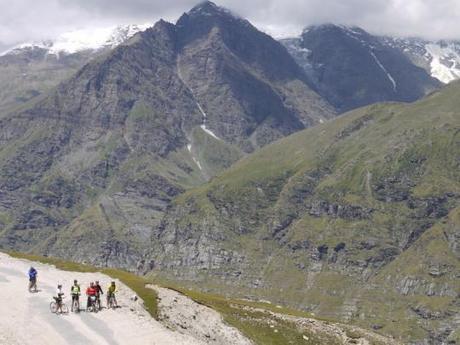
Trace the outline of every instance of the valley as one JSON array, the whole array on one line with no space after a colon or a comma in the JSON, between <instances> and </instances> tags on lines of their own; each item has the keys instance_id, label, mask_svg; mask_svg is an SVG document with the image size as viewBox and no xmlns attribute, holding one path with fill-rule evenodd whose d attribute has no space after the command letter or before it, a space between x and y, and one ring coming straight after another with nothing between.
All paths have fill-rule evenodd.
<instances>
[{"instance_id":1,"label":"valley","mask_svg":"<svg viewBox=\"0 0 460 345\"><path fill-rule=\"evenodd\" d=\"M61 258L75 269L80 262L101 270L123 269L139 276L142 292L151 283L162 297L152 305L164 303L162 316L164 324L199 343L212 343L201 332L207 321L188 329L190 300L211 308L255 344L347 344L352 343L459 344L460 310L460 86L456 43L373 35L357 27L329 24L308 26L299 37L278 40L259 30L245 18L206 0L183 14L173 23L161 20L152 25L120 26L89 38L81 32L60 36L54 41L22 45L0 55L0 250L40 255L29 259ZM371 334L374 342L350 336L355 331ZM184 308L176 314L170 304L181 299ZM301 333L319 328L320 338ZM232 344L230 337L215 342Z\"/></svg>"}]
</instances>

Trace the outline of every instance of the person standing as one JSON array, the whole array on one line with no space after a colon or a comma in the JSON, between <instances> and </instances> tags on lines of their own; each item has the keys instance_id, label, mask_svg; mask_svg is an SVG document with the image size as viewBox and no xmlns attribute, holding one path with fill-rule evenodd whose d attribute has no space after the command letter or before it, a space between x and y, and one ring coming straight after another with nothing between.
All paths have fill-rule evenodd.
<instances>
[{"instance_id":1,"label":"person standing","mask_svg":"<svg viewBox=\"0 0 460 345\"><path fill-rule=\"evenodd\" d=\"M96 296L98 303L99 310L103 309L102 308L101 300L100 297L102 293L103 295L103 290L99 283L99 281L96 281L94 287L96 290Z\"/></svg>"},{"instance_id":2,"label":"person standing","mask_svg":"<svg viewBox=\"0 0 460 345\"><path fill-rule=\"evenodd\" d=\"M74 280L74 283L71 288L72 303L71 307L71 311L74 312L74 304L76 309L77 308L76 312L79 312L79 297L81 292L80 285L79 285L77 280Z\"/></svg>"},{"instance_id":3,"label":"person standing","mask_svg":"<svg viewBox=\"0 0 460 345\"><path fill-rule=\"evenodd\" d=\"M96 290L93 282L91 282L89 287L86 289L87 301L87 305L86 307L88 310L91 305L92 304L91 297L96 297Z\"/></svg>"},{"instance_id":4,"label":"person standing","mask_svg":"<svg viewBox=\"0 0 460 345\"><path fill-rule=\"evenodd\" d=\"M62 284L58 284L56 292L56 296L52 297L54 298L57 305L56 313L59 311L62 315L63 311L62 307L63 305L63 301L64 293L62 288Z\"/></svg>"},{"instance_id":5,"label":"person standing","mask_svg":"<svg viewBox=\"0 0 460 345\"><path fill-rule=\"evenodd\" d=\"M29 282L29 292L37 292L37 277L38 273L36 269L34 267L30 267L29 272L28 270Z\"/></svg>"},{"instance_id":6,"label":"person standing","mask_svg":"<svg viewBox=\"0 0 460 345\"><path fill-rule=\"evenodd\" d=\"M113 307L111 308L117 307L117 303L115 295L115 293L117 290L116 286L115 281L112 281L110 285L108 286L107 291L107 308Z\"/></svg>"}]
</instances>

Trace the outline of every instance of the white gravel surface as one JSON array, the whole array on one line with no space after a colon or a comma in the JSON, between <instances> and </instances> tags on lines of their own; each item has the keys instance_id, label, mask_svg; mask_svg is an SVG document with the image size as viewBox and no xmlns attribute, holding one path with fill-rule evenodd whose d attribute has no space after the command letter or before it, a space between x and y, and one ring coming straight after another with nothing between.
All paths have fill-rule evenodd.
<instances>
[{"instance_id":1,"label":"white gravel surface","mask_svg":"<svg viewBox=\"0 0 460 345\"><path fill-rule=\"evenodd\" d=\"M151 317L141 306L142 300L136 302L129 300L135 293L117 280L118 289L117 299L121 308L110 310L104 309L97 314L82 312L78 314L57 315L50 312L49 306L58 283L62 283L66 296L64 300L70 308L70 300L69 293L72 282L76 278L81 284L83 293L90 281L100 280L104 291L112 279L105 275L97 273L77 273L58 270L54 266L41 264L13 258L0 252L0 345L55 345L66 344L77 345L100 344L121 345L125 344L136 345L154 344L169 345L195 345L207 344L192 337L169 329ZM32 264L38 271L38 293L28 293L28 269ZM86 306L86 298L81 298L82 307ZM105 294L103 300L105 306Z\"/></svg>"}]
</instances>

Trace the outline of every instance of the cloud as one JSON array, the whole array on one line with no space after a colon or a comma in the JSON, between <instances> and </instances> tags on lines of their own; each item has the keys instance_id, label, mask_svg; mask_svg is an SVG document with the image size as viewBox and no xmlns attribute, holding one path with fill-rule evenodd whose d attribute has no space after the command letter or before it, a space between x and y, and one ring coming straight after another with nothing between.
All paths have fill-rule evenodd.
<instances>
[{"instance_id":1,"label":"cloud","mask_svg":"<svg viewBox=\"0 0 460 345\"><path fill-rule=\"evenodd\" d=\"M216 0L217 4L227 7L251 21L259 28L275 36L285 36L299 33L303 27L314 24L327 23L336 23L360 26L374 33L404 36L418 36L437 39L446 38L460 39L460 1L456 0L254 0ZM0 42L8 44L54 37L60 33L78 28L97 27L121 24L154 22L160 18L173 21L196 4L196 0L42 0L0 0Z\"/></svg>"}]
</instances>

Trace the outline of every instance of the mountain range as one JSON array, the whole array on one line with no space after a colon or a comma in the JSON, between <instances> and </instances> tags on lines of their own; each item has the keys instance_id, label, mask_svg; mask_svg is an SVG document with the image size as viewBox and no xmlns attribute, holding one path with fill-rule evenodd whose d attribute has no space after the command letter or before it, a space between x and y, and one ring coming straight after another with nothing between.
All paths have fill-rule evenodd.
<instances>
[{"instance_id":1,"label":"mountain range","mask_svg":"<svg viewBox=\"0 0 460 345\"><path fill-rule=\"evenodd\" d=\"M151 28L129 27L103 37L88 50L86 45L52 44L20 46L0 57L0 190L0 247L61 257L107 267L122 267L166 281L172 281L214 292L271 301L379 331L407 343L458 343L459 284L460 120L458 98L460 83L452 80L456 75L455 42L449 44L374 36L358 28L329 25L310 27L298 38L279 41L256 29L250 22L210 2L203 2L184 14L173 24L161 20Z\"/></svg>"},{"instance_id":2,"label":"mountain range","mask_svg":"<svg viewBox=\"0 0 460 345\"><path fill-rule=\"evenodd\" d=\"M307 27L299 37L280 40L308 76L309 85L336 108L337 112L342 112L380 101L413 101L460 77L460 44L456 41L431 41L418 38L402 38L372 35L359 28L328 24ZM20 44L0 54L0 84L4 86L0 92L0 110L5 110L21 104L47 91L69 77L91 59L112 49L124 42L138 32L149 28L148 24L102 28L94 30L78 30L62 34L53 40Z\"/></svg>"},{"instance_id":3,"label":"mountain range","mask_svg":"<svg viewBox=\"0 0 460 345\"><path fill-rule=\"evenodd\" d=\"M303 68L317 91L321 95L337 108L339 112L343 112L373 103L385 101L396 101L409 102L417 100L439 87L441 83L429 75L430 72L418 66L406 55L404 51L383 41L380 37L373 36L361 29L334 25L323 25L306 28L300 38L284 40L285 45Z\"/></svg>"},{"instance_id":4,"label":"mountain range","mask_svg":"<svg viewBox=\"0 0 460 345\"><path fill-rule=\"evenodd\" d=\"M172 198L191 186L202 183L221 171L245 154L272 141L333 117L335 111L309 87L300 68L279 42L257 30L245 20L235 17L211 3L203 3L182 16L175 25L161 21L151 28L134 36L124 44L90 61L69 79L59 84L57 88L1 117L2 132L0 153L3 225L1 244L12 248L49 250L57 246L63 249L67 236L76 254L89 252L89 247L94 245L95 261L132 266L131 257L138 259ZM100 228L100 233L93 233L93 227ZM273 59L264 59L268 51Z\"/></svg>"}]
</instances>

